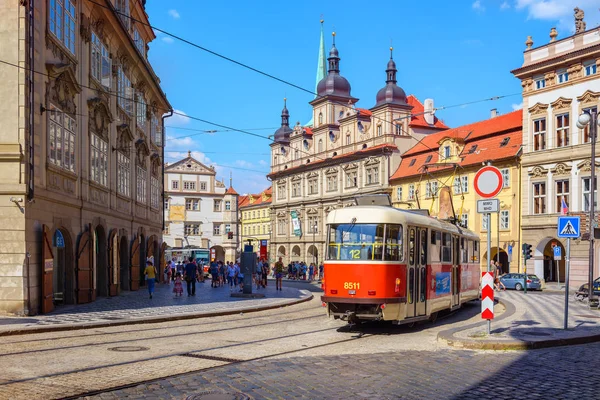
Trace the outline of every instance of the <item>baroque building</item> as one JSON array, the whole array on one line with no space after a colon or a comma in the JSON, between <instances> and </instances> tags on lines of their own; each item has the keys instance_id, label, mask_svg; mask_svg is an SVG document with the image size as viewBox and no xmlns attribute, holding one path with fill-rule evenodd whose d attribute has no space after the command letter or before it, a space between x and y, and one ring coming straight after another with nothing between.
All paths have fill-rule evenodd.
<instances>
[{"instance_id":1,"label":"baroque building","mask_svg":"<svg viewBox=\"0 0 600 400\"><path fill-rule=\"evenodd\" d=\"M245 245L251 245L259 258L269 260L270 257L268 249L271 238L271 217L272 187L269 188L258 194L252 194L244 195L239 197L239 212L241 239L241 248L243 252Z\"/></svg>"},{"instance_id":2,"label":"baroque building","mask_svg":"<svg viewBox=\"0 0 600 400\"><path fill-rule=\"evenodd\" d=\"M511 72L521 81L523 89L523 141L522 174L523 189L522 204L523 213L522 228L522 240L533 247L533 266L528 261L528 272L532 272L547 281L565 281L565 268L564 259L559 261L558 272L553 258L553 246L559 246L565 255L566 240L557 238L557 222L562 210L561 203L565 201L570 215L580 215L582 224L581 231L584 237L571 241L571 259L570 282L574 287L588 281L589 261L588 254L590 246L585 234L589 229L588 215L591 201L597 205L596 190L591 194L591 168L599 172L597 159L591 162L591 145L589 126L581 130L575 125L579 115L588 110L598 110L600 103L600 33L597 28L586 30L582 10L575 8L576 33L557 41L558 32L553 27L550 33L550 42L534 48L532 37L527 38L523 65ZM599 273L598 265L600 260L599 245L595 244L594 277Z\"/></svg>"},{"instance_id":3,"label":"baroque building","mask_svg":"<svg viewBox=\"0 0 600 400\"><path fill-rule=\"evenodd\" d=\"M148 44L156 37L147 24L133 23L133 19L148 23L144 2L123 0L101 0L99 4L73 0L3 1L0 16L0 58L5 64L1 65L0 97L2 97L0 135L0 239L0 311L22 314L32 314L51 311L55 304L76 304L94 301L98 296L114 296L123 290L136 290L144 284L143 267L147 256L161 261L162 203L163 115L172 109L147 58Z\"/></svg>"},{"instance_id":4,"label":"baroque building","mask_svg":"<svg viewBox=\"0 0 600 400\"><path fill-rule=\"evenodd\" d=\"M217 180L214 167L205 165L193 158L188 151L188 157L169 165L165 164L164 180L165 194L164 206L165 210L165 229L163 233L163 240L169 247L166 252L180 261L185 261L183 254L189 254L184 249L193 249L196 258L205 260L214 259L222 261L233 261L238 258L239 236L237 212L238 195L232 187L227 189L222 181Z\"/></svg>"},{"instance_id":5,"label":"baroque building","mask_svg":"<svg viewBox=\"0 0 600 400\"><path fill-rule=\"evenodd\" d=\"M268 177L273 183L273 196L271 212L272 229L270 251L273 259L282 257L286 263L292 261L321 262L325 253L325 224L328 213L335 208L352 206L357 195L391 193L389 177L397 169L402 153L414 145L419 138L448 128L433 115L433 101L427 100L425 106L413 96L407 96L402 88L397 85L397 69L391 53L387 64L385 86L376 94L374 107L368 109L356 108L358 99L352 96L350 82L340 74L340 59L334 35L332 47L329 54L327 74L317 84L317 95L311 102L313 126L289 125L289 112L285 104L281 116L281 126L275 133L274 142L271 146L271 171Z\"/></svg>"},{"instance_id":6,"label":"baroque building","mask_svg":"<svg viewBox=\"0 0 600 400\"><path fill-rule=\"evenodd\" d=\"M486 271L488 258L486 246L488 222L491 224L491 259L501 262L504 272L520 272L520 206L521 186L520 162L522 134L522 110L516 111L498 117L493 109L491 119L481 121L439 132L428 136L412 148L405 152L399 166L390 179L393 190L392 200L394 207L405 209L426 209L431 216L441 219L456 219L460 225L477 233L481 239L481 260L470 261L480 261L482 268ZM500 212L492 215L491 221L487 220L486 215L477 213L477 202L480 198L475 192L473 185L475 175L482 165L490 163L500 169L503 180L502 191L496 196L500 202Z\"/></svg>"}]
</instances>

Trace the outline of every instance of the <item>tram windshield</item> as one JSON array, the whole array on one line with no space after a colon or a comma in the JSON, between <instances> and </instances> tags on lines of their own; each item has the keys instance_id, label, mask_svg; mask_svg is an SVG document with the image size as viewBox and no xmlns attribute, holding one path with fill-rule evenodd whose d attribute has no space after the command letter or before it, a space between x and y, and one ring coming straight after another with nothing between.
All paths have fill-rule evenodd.
<instances>
[{"instance_id":1,"label":"tram windshield","mask_svg":"<svg viewBox=\"0 0 600 400\"><path fill-rule=\"evenodd\" d=\"M329 226L328 260L350 260L354 261L363 260L382 260L383 254L384 230L384 224L338 224Z\"/></svg>"}]
</instances>

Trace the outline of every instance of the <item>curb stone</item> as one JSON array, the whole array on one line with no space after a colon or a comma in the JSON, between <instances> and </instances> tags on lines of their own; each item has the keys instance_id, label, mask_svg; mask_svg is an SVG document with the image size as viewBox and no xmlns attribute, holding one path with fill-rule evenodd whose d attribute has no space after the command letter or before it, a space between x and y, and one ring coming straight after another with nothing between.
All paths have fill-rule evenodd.
<instances>
[{"instance_id":1,"label":"curb stone","mask_svg":"<svg viewBox=\"0 0 600 400\"><path fill-rule=\"evenodd\" d=\"M528 350L571 345L575 345L591 343L600 341L600 334L589 335L566 338L552 339L532 341L526 340L493 340L465 339L453 337L455 333L486 325L485 321L472 324L439 332L437 337L438 341L445 342L448 346L467 349L480 350ZM512 316L516 312L516 308L514 304L506 300L499 299L499 303L505 307L506 311L499 317L493 320L500 321Z\"/></svg>"},{"instance_id":2,"label":"curb stone","mask_svg":"<svg viewBox=\"0 0 600 400\"><path fill-rule=\"evenodd\" d=\"M103 322L96 322L80 324L65 324L46 326L22 328L4 330L0 331L0 337L51 332L80 330L94 328L101 328L130 325L158 323L182 320L197 319L232 315L242 313L249 313L270 310L300 304L312 300L315 296L311 293L309 296L266 306L257 306L241 308L233 310L229 310L209 312L199 312L167 316L157 316L126 320L119 320Z\"/></svg>"}]
</instances>

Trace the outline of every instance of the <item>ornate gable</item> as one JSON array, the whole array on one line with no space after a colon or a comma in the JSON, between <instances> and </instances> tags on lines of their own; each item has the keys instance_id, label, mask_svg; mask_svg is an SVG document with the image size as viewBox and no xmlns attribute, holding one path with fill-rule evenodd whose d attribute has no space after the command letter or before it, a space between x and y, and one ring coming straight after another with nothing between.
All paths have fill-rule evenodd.
<instances>
[{"instance_id":1,"label":"ornate gable","mask_svg":"<svg viewBox=\"0 0 600 400\"><path fill-rule=\"evenodd\" d=\"M175 171L194 173L198 173L205 174L216 175L214 168L205 165L200 162L192 157L191 156L191 152L188 152L188 157L173 164L166 169L170 172Z\"/></svg>"},{"instance_id":2,"label":"ornate gable","mask_svg":"<svg viewBox=\"0 0 600 400\"><path fill-rule=\"evenodd\" d=\"M548 104L543 104L538 102L533 106L528 109L529 113L532 114L544 114L546 113L549 106Z\"/></svg>"},{"instance_id":3,"label":"ornate gable","mask_svg":"<svg viewBox=\"0 0 600 400\"><path fill-rule=\"evenodd\" d=\"M329 168L325 170L325 174L330 175L335 174L339 171L335 168Z\"/></svg>"},{"instance_id":4,"label":"ornate gable","mask_svg":"<svg viewBox=\"0 0 600 400\"><path fill-rule=\"evenodd\" d=\"M561 96L558 99L551 103L551 105L554 110L561 109L570 109L571 107L572 99L568 99Z\"/></svg>"},{"instance_id":5,"label":"ornate gable","mask_svg":"<svg viewBox=\"0 0 600 400\"><path fill-rule=\"evenodd\" d=\"M150 151L148 146L145 140L143 139L139 139L135 142L136 152L136 160L138 165L145 169L146 169L146 162L147 158L150 154Z\"/></svg>"},{"instance_id":6,"label":"ornate gable","mask_svg":"<svg viewBox=\"0 0 600 400\"><path fill-rule=\"evenodd\" d=\"M102 137L105 141L109 142L109 126L114 120L114 119L108 105L103 99L96 97L88 100L89 116L88 121L89 131L93 132Z\"/></svg>"},{"instance_id":7,"label":"ornate gable","mask_svg":"<svg viewBox=\"0 0 600 400\"><path fill-rule=\"evenodd\" d=\"M586 90L581 96L577 97L577 100L581 103L598 103L598 101L600 97L600 92L595 92L590 90Z\"/></svg>"},{"instance_id":8,"label":"ornate gable","mask_svg":"<svg viewBox=\"0 0 600 400\"><path fill-rule=\"evenodd\" d=\"M306 177L308 178L312 178L317 177L319 176L318 172L314 171L310 171L312 172L307 173Z\"/></svg>"},{"instance_id":9,"label":"ornate gable","mask_svg":"<svg viewBox=\"0 0 600 400\"><path fill-rule=\"evenodd\" d=\"M62 111L72 114L76 114L77 111L75 101L75 96L81 92L81 86L78 84L74 70L71 64L46 64L48 74L51 78L46 88L46 100L61 108Z\"/></svg>"},{"instance_id":10,"label":"ornate gable","mask_svg":"<svg viewBox=\"0 0 600 400\"><path fill-rule=\"evenodd\" d=\"M380 163L380 159L376 157L370 157L365 161L365 165L368 166L375 165L379 165Z\"/></svg>"},{"instance_id":11,"label":"ornate gable","mask_svg":"<svg viewBox=\"0 0 600 400\"><path fill-rule=\"evenodd\" d=\"M352 169L356 169L358 168L358 164L356 163L351 163L344 165L342 168L347 171L348 170Z\"/></svg>"},{"instance_id":12,"label":"ornate gable","mask_svg":"<svg viewBox=\"0 0 600 400\"><path fill-rule=\"evenodd\" d=\"M529 171L529 175L534 178L542 177L547 175L548 174L548 170L543 168L544 167L536 166Z\"/></svg>"},{"instance_id":13,"label":"ornate gable","mask_svg":"<svg viewBox=\"0 0 600 400\"><path fill-rule=\"evenodd\" d=\"M302 180L302 177L298 175L296 175L292 177L291 180L295 182Z\"/></svg>"},{"instance_id":14,"label":"ornate gable","mask_svg":"<svg viewBox=\"0 0 600 400\"><path fill-rule=\"evenodd\" d=\"M318 209L313 207L314 208L309 208L306 210L306 214L312 215L317 214L318 214Z\"/></svg>"},{"instance_id":15,"label":"ornate gable","mask_svg":"<svg viewBox=\"0 0 600 400\"><path fill-rule=\"evenodd\" d=\"M117 126L117 149L125 153L129 153L129 148L130 144L134 139L133 135L129 127L129 125L125 124L121 124Z\"/></svg>"},{"instance_id":16,"label":"ornate gable","mask_svg":"<svg viewBox=\"0 0 600 400\"><path fill-rule=\"evenodd\" d=\"M570 175L571 169L571 167L563 163L559 163L551 170L554 176L555 175Z\"/></svg>"},{"instance_id":17,"label":"ornate gable","mask_svg":"<svg viewBox=\"0 0 600 400\"><path fill-rule=\"evenodd\" d=\"M577 169L582 172L591 172L591 160L588 159L583 161L578 164L577 165ZM596 162L595 165L595 166L597 170L600 165L600 163Z\"/></svg>"},{"instance_id":18,"label":"ornate gable","mask_svg":"<svg viewBox=\"0 0 600 400\"><path fill-rule=\"evenodd\" d=\"M161 163L160 156L157 152L153 152L150 158L151 160L152 175L156 177L158 177Z\"/></svg>"}]
</instances>

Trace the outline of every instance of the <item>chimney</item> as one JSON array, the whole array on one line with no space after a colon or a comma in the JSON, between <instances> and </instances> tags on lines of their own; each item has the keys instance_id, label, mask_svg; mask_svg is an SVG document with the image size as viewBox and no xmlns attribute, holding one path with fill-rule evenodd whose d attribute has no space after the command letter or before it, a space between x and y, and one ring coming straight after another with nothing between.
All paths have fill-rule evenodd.
<instances>
[{"instance_id":1,"label":"chimney","mask_svg":"<svg viewBox=\"0 0 600 400\"><path fill-rule=\"evenodd\" d=\"M494 118L494 117L498 116L498 113L496 108L492 109L491 110L490 118Z\"/></svg>"},{"instance_id":2,"label":"chimney","mask_svg":"<svg viewBox=\"0 0 600 400\"><path fill-rule=\"evenodd\" d=\"M424 118L428 125L434 125L435 120L434 117L434 103L433 99L425 99L424 104Z\"/></svg>"}]
</instances>

